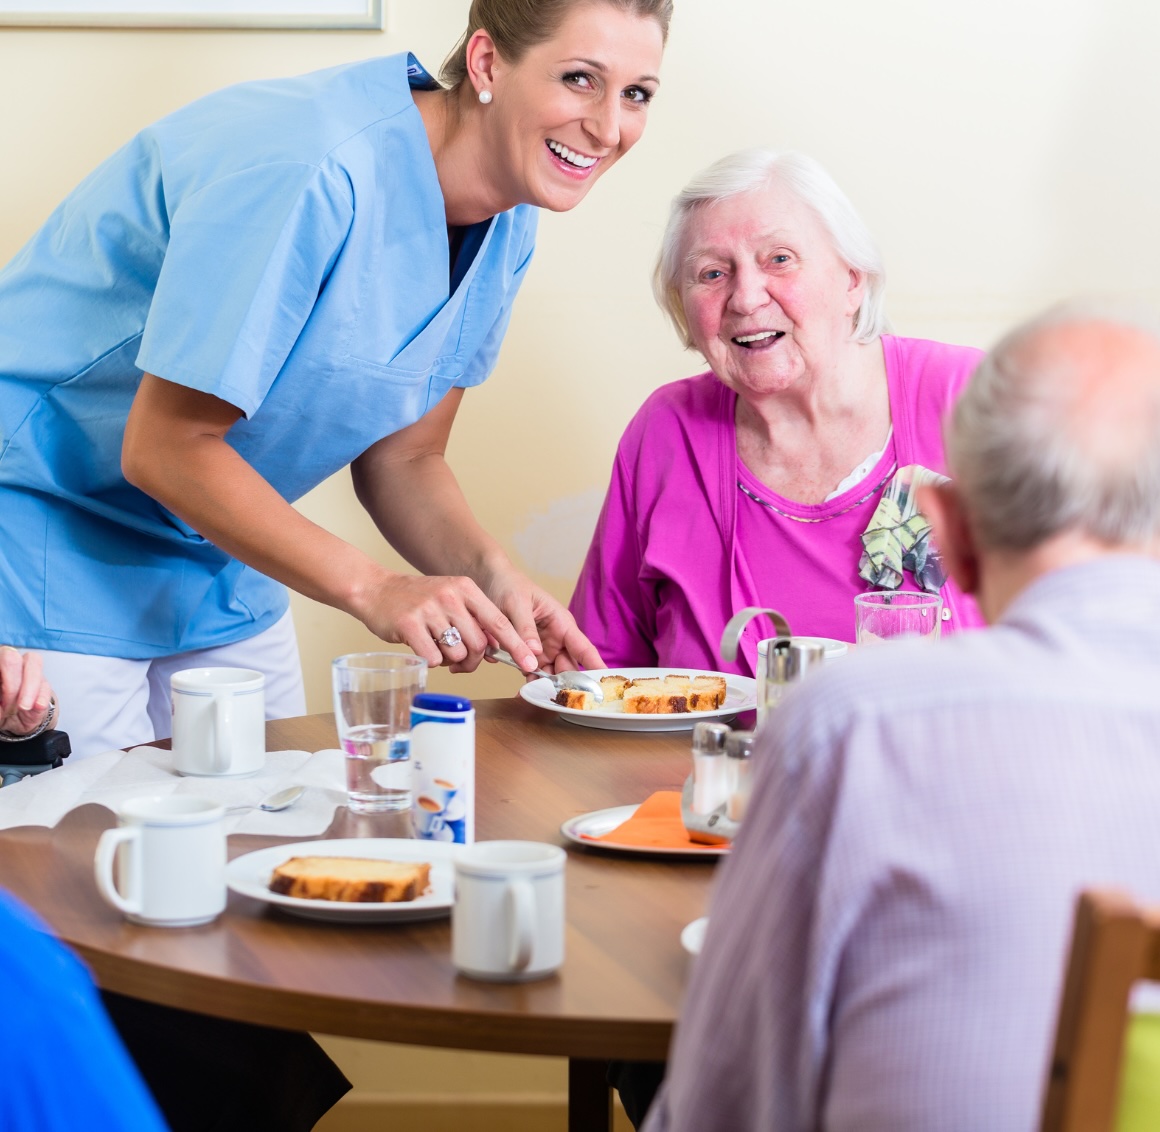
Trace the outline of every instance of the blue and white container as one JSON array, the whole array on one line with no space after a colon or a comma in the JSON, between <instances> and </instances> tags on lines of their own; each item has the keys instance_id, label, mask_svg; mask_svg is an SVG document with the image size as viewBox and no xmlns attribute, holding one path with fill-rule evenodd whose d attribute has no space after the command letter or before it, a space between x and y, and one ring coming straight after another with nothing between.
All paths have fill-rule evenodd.
<instances>
[{"instance_id":1,"label":"blue and white container","mask_svg":"<svg viewBox=\"0 0 1160 1132\"><path fill-rule=\"evenodd\" d=\"M475 770L475 713L470 701L457 696L422 692L414 698L411 713L411 754L413 770L412 825L414 836L419 839L470 844L475 840L474 816Z\"/></svg>"}]
</instances>

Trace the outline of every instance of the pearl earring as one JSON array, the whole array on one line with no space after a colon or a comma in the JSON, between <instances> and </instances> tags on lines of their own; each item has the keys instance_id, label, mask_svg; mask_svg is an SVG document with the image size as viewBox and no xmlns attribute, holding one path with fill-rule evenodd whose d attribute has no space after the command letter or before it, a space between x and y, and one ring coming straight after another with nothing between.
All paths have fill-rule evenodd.
<instances>
[{"instance_id":1,"label":"pearl earring","mask_svg":"<svg viewBox=\"0 0 1160 1132\"><path fill-rule=\"evenodd\" d=\"M478 99L481 104L486 105L490 104L492 102L493 96L491 92L486 89L481 89L478 94Z\"/></svg>"}]
</instances>

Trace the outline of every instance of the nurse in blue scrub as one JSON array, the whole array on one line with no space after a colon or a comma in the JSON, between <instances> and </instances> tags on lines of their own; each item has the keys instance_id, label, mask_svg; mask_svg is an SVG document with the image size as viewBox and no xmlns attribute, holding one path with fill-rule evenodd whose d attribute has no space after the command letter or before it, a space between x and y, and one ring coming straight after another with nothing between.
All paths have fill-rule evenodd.
<instances>
[{"instance_id":1,"label":"nurse in blue scrub","mask_svg":"<svg viewBox=\"0 0 1160 1132\"><path fill-rule=\"evenodd\" d=\"M563 607L521 574L473 517L443 454L464 390L487 379L533 251L537 209L569 210L640 137L655 90L673 0L474 0L464 38L436 83L413 56L381 57L292 79L247 83L212 94L148 127L82 182L0 275L0 635L14 645L43 651L46 675L68 704L74 751L82 755L169 734L168 676L175 669L208 664L256 667L267 673L268 712L277 717L305 710L286 587L350 613L385 641L403 643L432 663L470 671L493 640L524 665L599 666L600 658ZM296 512L291 502L348 464L358 498L385 537L423 576L396 574Z\"/></svg>"}]
</instances>

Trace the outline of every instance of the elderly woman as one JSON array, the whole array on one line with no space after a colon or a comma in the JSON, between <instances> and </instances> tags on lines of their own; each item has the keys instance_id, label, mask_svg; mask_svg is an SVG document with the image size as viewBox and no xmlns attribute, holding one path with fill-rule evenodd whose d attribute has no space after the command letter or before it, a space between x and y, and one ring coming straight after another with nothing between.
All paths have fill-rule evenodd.
<instances>
[{"instance_id":1,"label":"elderly woman","mask_svg":"<svg viewBox=\"0 0 1160 1132\"><path fill-rule=\"evenodd\" d=\"M659 388L636 415L620 442L603 511L570 608L608 664L721 667L718 648L723 627L734 611L753 605L779 608L797 633L853 639L853 595L881 585L920 588L914 575L881 549L919 541L917 558L907 556L926 589L942 588L944 631L982 624L975 605L941 577L936 554L928 554L921 515L910 520L908 533L890 529L900 517L883 494L903 500L913 475L944 469L940 422L982 355L977 350L885 334L883 265L877 248L847 197L814 159L757 149L731 154L694 178L673 203L655 275L655 294L685 343L706 357L710 371ZM743 637L736 667L752 674L763 626L755 621Z\"/></svg>"}]
</instances>

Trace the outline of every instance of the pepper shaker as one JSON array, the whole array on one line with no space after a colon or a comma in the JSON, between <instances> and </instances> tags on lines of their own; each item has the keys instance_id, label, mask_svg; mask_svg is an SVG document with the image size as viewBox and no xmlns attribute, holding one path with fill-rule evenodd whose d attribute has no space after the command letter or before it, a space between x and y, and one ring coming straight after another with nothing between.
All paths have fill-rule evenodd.
<instances>
[{"instance_id":1,"label":"pepper shaker","mask_svg":"<svg viewBox=\"0 0 1160 1132\"><path fill-rule=\"evenodd\" d=\"M739 822L743 819L752 788L752 775L753 771L752 758L755 737L753 731L733 731L726 738L725 749L729 791L725 815L734 822Z\"/></svg>"}]
</instances>

